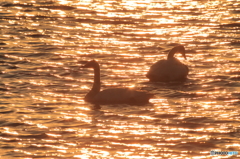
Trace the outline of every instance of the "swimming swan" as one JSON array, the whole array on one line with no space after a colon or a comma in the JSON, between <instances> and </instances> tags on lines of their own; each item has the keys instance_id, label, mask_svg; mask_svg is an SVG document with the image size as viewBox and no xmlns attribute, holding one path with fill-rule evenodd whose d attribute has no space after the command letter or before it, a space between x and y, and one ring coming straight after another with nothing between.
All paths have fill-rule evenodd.
<instances>
[{"instance_id":1,"label":"swimming swan","mask_svg":"<svg viewBox=\"0 0 240 159\"><path fill-rule=\"evenodd\" d=\"M178 45L171 49L169 53L168 52L167 60L161 60L152 65L146 76L150 81L154 82L161 81L159 82L177 81L181 81L185 79L186 79L187 76L189 71L188 67L182 63L177 59L174 56L175 53L181 53L186 60L185 51L185 49L183 45Z\"/></svg>"},{"instance_id":2,"label":"swimming swan","mask_svg":"<svg viewBox=\"0 0 240 159\"><path fill-rule=\"evenodd\" d=\"M100 83L100 67L97 61L93 60L85 64L82 68L93 68L94 70L94 83L92 88L87 94L85 97L85 101L96 104L119 104L123 103L130 104L145 104L149 102L149 99L154 95L145 92L143 91L133 89L125 88L113 88L100 91L101 84Z\"/></svg>"}]
</instances>

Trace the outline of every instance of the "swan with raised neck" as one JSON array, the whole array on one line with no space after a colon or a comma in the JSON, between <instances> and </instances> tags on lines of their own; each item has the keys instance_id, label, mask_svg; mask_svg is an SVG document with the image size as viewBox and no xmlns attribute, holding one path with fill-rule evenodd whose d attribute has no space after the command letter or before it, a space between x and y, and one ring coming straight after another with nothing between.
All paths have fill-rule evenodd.
<instances>
[{"instance_id":1,"label":"swan with raised neck","mask_svg":"<svg viewBox=\"0 0 240 159\"><path fill-rule=\"evenodd\" d=\"M87 101L91 101L92 97L93 99L95 95L96 96L100 91L101 86L100 79L100 67L98 63L98 62L95 61L95 60L91 60L93 61L90 61L83 66L81 67L84 68L93 68L94 70L94 82L92 88L87 94L85 97L86 102Z\"/></svg>"},{"instance_id":2,"label":"swan with raised neck","mask_svg":"<svg viewBox=\"0 0 240 159\"><path fill-rule=\"evenodd\" d=\"M82 68L93 68L94 70L94 81L93 85L91 89L87 94L84 99L86 100L84 101L90 102L96 104L118 104L122 103L131 104L144 104L148 103L150 98L153 97L153 94L148 93L144 91L134 89L126 88L114 88L106 89L102 91L100 91L101 87L100 78L100 67L97 61L93 60L85 64Z\"/></svg>"},{"instance_id":3,"label":"swan with raised neck","mask_svg":"<svg viewBox=\"0 0 240 159\"><path fill-rule=\"evenodd\" d=\"M176 46L170 50L167 56L167 59L161 60L152 65L146 76L150 81L155 82L161 82L178 81L182 81L186 79L189 71L188 67L184 64L180 62L177 58L174 57L175 53L181 53L184 58L186 59L185 51L185 47L183 45L179 45L177 46Z\"/></svg>"}]
</instances>

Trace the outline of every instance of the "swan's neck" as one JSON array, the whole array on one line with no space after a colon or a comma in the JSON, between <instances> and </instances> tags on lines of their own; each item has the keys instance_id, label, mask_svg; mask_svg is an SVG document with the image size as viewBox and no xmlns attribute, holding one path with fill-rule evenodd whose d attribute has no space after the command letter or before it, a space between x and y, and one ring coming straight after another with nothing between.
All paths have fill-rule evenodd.
<instances>
[{"instance_id":1,"label":"swan's neck","mask_svg":"<svg viewBox=\"0 0 240 159\"><path fill-rule=\"evenodd\" d=\"M174 59L174 55L178 50L177 46L176 48L175 46L173 49L172 48L168 54L167 59L169 60L170 59Z\"/></svg>"},{"instance_id":2,"label":"swan's neck","mask_svg":"<svg viewBox=\"0 0 240 159\"><path fill-rule=\"evenodd\" d=\"M94 91L98 93L100 92L100 85L101 87L100 80L100 71L99 64L98 66L94 68L94 83L92 88L91 91Z\"/></svg>"},{"instance_id":3,"label":"swan's neck","mask_svg":"<svg viewBox=\"0 0 240 159\"><path fill-rule=\"evenodd\" d=\"M170 52L168 54L167 58L168 60L172 59L176 59L174 57L174 54L178 52L179 54L180 52L185 59L186 59L185 53L185 49L184 46L180 45L178 46L177 46L170 50Z\"/></svg>"},{"instance_id":4,"label":"swan's neck","mask_svg":"<svg viewBox=\"0 0 240 159\"><path fill-rule=\"evenodd\" d=\"M92 88L89 92L85 97L85 99L86 101L90 101L94 99L93 98L100 92L101 83L100 85L100 69L99 65L96 65L94 68L94 83Z\"/></svg>"}]
</instances>

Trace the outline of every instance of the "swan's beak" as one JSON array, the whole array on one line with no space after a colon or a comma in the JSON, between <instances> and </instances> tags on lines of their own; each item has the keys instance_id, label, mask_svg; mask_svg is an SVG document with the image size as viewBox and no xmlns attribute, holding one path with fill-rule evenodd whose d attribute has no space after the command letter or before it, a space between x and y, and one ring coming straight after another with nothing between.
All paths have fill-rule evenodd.
<instances>
[{"instance_id":1,"label":"swan's beak","mask_svg":"<svg viewBox=\"0 0 240 159\"><path fill-rule=\"evenodd\" d=\"M186 61L187 59L185 53L184 52L183 56Z\"/></svg>"},{"instance_id":2,"label":"swan's beak","mask_svg":"<svg viewBox=\"0 0 240 159\"><path fill-rule=\"evenodd\" d=\"M80 68L89 68L85 65L81 65L83 66L80 66Z\"/></svg>"},{"instance_id":3,"label":"swan's beak","mask_svg":"<svg viewBox=\"0 0 240 159\"><path fill-rule=\"evenodd\" d=\"M95 66L99 66L97 62L94 60L86 62L84 62L84 64L80 67L83 68L95 68Z\"/></svg>"},{"instance_id":4,"label":"swan's beak","mask_svg":"<svg viewBox=\"0 0 240 159\"><path fill-rule=\"evenodd\" d=\"M79 68L90 68L87 66L88 62L86 61L79 61L78 64L80 64Z\"/></svg>"},{"instance_id":5,"label":"swan's beak","mask_svg":"<svg viewBox=\"0 0 240 159\"><path fill-rule=\"evenodd\" d=\"M181 53L185 60L187 60L185 52L185 48L184 50L181 50Z\"/></svg>"},{"instance_id":6,"label":"swan's beak","mask_svg":"<svg viewBox=\"0 0 240 159\"><path fill-rule=\"evenodd\" d=\"M91 63L90 64L89 62L84 64L80 67L83 68L92 68Z\"/></svg>"}]
</instances>

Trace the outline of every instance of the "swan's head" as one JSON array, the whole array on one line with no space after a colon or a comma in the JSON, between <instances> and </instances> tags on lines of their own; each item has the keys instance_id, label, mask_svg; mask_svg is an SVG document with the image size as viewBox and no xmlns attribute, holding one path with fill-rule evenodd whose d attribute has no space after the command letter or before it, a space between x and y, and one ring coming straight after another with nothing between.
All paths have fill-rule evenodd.
<instances>
[{"instance_id":1,"label":"swan's head","mask_svg":"<svg viewBox=\"0 0 240 159\"><path fill-rule=\"evenodd\" d=\"M185 53L185 47L182 45L178 45L180 46L175 46L179 49L178 50L177 52L181 53L184 58L185 58L186 61L187 59Z\"/></svg>"},{"instance_id":2,"label":"swan's head","mask_svg":"<svg viewBox=\"0 0 240 159\"><path fill-rule=\"evenodd\" d=\"M97 61L93 60L90 61L86 63L86 64L81 67L83 68L94 68L99 67L99 65Z\"/></svg>"},{"instance_id":3,"label":"swan's head","mask_svg":"<svg viewBox=\"0 0 240 159\"><path fill-rule=\"evenodd\" d=\"M185 53L185 47L183 45L180 45L176 46L170 50L170 52L168 54L168 59L173 58L175 53L181 53L182 55L185 59L186 60L187 59Z\"/></svg>"}]
</instances>

